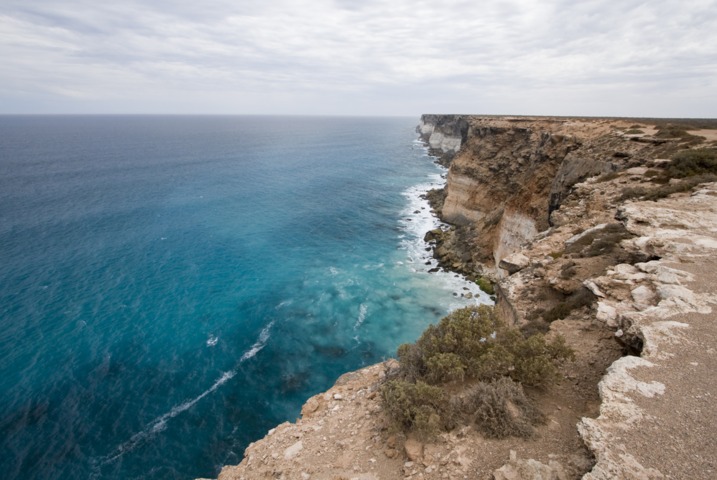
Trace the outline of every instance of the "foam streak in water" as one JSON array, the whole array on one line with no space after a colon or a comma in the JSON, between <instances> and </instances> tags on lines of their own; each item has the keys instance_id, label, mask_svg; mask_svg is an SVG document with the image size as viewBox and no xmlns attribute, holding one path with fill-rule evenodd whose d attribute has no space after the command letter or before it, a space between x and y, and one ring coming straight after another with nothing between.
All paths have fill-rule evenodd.
<instances>
[{"instance_id":1,"label":"foam streak in water","mask_svg":"<svg viewBox=\"0 0 717 480\"><path fill-rule=\"evenodd\" d=\"M272 320L268 325L264 327L260 333L259 337L252 347L248 351L244 353L240 359L240 363L253 357L262 349L263 349L269 337L270 330L274 323Z\"/></svg>"},{"instance_id":2,"label":"foam streak in water","mask_svg":"<svg viewBox=\"0 0 717 480\"><path fill-rule=\"evenodd\" d=\"M358 330L361 326L365 320L367 312L367 307L365 303L361 303L359 309L359 314L357 320L354 325L354 330Z\"/></svg>"},{"instance_id":3,"label":"foam streak in water","mask_svg":"<svg viewBox=\"0 0 717 480\"><path fill-rule=\"evenodd\" d=\"M210 388L206 390L196 397L173 407L170 411L158 417L151 422L141 431L133 435L130 439L123 443L101 461L100 465L105 465L118 459L149 439L154 434L160 432L166 428L166 422L170 419L175 417L181 413L188 410L201 400L216 390L237 374L238 365L254 357L257 353L263 349L270 336L270 330L274 323L274 320L262 329L256 342L243 354L235 368L222 374L214 383Z\"/></svg>"}]
</instances>

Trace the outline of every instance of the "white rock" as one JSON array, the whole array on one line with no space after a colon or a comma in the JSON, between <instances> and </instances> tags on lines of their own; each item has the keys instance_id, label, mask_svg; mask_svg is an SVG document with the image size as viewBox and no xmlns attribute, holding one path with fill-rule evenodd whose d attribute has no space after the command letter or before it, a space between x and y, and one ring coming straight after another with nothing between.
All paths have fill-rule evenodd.
<instances>
[{"instance_id":1,"label":"white rock","mask_svg":"<svg viewBox=\"0 0 717 480\"><path fill-rule=\"evenodd\" d=\"M587 280L582 284L596 296L601 298L605 298L606 296L593 281L589 280Z\"/></svg>"},{"instance_id":2,"label":"white rock","mask_svg":"<svg viewBox=\"0 0 717 480\"><path fill-rule=\"evenodd\" d=\"M284 457L286 460L290 460L296 457L303 449L303 445L302 441L298 441L289 447L284 451Z\"/></svg>"},{"instance_id":3,"label":"white rock","mask_svg":"<svg viewBox=\"0 0 717 480\"><path fill-rule=\"evenodd\" d=\"M637 287L631 291L631 295L635 303L640 306L648 306L652 304L654 300L655 296L651 289L644 285L642 285Z\"/></svg>"},{"instance_id":4,"label":"white rock","mask_svg":"<svg viewBox=\"0 0 717 480\"><path fill-rule=\"evenodd\" d=\"M527 267L530 263L530 259L522 253L518 252L510 255L500 260L499 267L506 270L511 274L515 273Z\"/></svg>"},{"instance_id":5,"label":"white rock","mask_svg":"<svg viewBox=\"0 0 717 480\"><path fill-rule=\"evenodd\" d=\"M617 312L615 308L608 304L604 302L598 302L598 308L597 312L596 317L599 321L605 322L608 326L613 327L617 326Z\"/></svg>"},{"instance_id":6,"label":"white rock","mask_svg":"<svg viewBox=\"0 0 717 480\"><path fill-rule=\"evenodd\" d=\"M568 247L572 245L581 239L598 231L602 230L606 228L608 224L604 223L595 226L580 233L570 238L565 241L565 246Z\"/></svg>"}]
</instances>

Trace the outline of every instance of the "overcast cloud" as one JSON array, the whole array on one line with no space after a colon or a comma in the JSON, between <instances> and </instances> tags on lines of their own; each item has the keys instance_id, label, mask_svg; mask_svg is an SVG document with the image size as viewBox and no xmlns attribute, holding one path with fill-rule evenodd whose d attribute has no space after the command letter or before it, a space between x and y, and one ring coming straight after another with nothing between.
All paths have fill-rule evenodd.
<instances>
[{"instance_id":1,"label":"overcast cloud","mask_svg":"<svg viewBox=\"0 0 717 480\"><path fill-rule=\"evenodd\" d=\"M0 113L162 113L416 115L425 112L642 116L717 117L717 0L590 1L570 0L457 1L389 0L230 0L189 1L3 0L0 11Z\"/></svg>"}]
</instances>

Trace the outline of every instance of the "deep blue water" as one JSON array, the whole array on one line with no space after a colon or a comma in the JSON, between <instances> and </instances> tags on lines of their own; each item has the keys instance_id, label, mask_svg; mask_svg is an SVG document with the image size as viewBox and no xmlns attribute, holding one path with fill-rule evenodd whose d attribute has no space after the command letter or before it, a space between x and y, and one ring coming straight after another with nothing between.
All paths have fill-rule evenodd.
<instances>
[{"instance_id":1,"label":"deep blue water","mask_svg":"<svg viewBox=\"0 0 717 480\"><path fill-rule=\"evenodd\" d=\"M295 420L305 399L329 387L341 373L391 357L399 344L413 339L450 309L469 302L459 296L466 284L451 274L429 274L422 234L436 224L417 195L430 184L440 183L441 172L415 140L415 119L262 117L0 116L0 470L5 479L169 479L216 475L221 464L238 463L246 445L283 420Z\"/></svg>"}]
</instances>

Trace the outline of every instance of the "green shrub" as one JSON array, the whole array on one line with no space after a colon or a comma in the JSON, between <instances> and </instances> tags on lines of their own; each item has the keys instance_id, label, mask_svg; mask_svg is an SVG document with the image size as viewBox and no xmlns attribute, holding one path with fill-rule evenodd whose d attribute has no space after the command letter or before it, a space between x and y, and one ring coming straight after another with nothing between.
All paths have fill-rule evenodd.
<instances>
[{"instance_id":1,"label":"green shrub","mask_svg":"<svg viewBox=\"0 0 717 480\"><path fill-rule=\"evenodd\" d=\"M448 401L442 389L419 381L415 383L402 380L390 380L381 387L381 395L385 411L398 429L414 431L420 435L428 437L435 434L443 428L442 418L448 405Z\"/></svg>"},{"instance_id":2,"label":"green shrub","mask_svg":"<svg viewBox=\"0 0 717 480\"><path fill-rule=\"evenodd\" d=\"M669 177L664 176L654 178L664 179L664 184L656 188L648 189L642 187L626 188L622 191L621 200L635 199L656 201L660 199L665 198L674 193L687 192L691 191L700 184L717 181L717 173L702 173L689 176L676 183L669 183Z\"/></svg>"},{"instance_id":3,"label":"green shrub","mask_svg":"<svg viewBox=\"0 0 717 480\"><path fill-rule=\"evenodd\" d=\"M717 174L717 150L704 148L702 149L690 149L680 151L673 155L672 161L664 166L666 175L670 178L682 178L705 174Z\"/></svg>"},{"instance_id":4,"label":"green shrub","mask_svg":"<svg viewBox=\"0 0 717 480\"><path fill-rule=\"evenodd\" d=\"M495 290L493 284L490 280L485 277L480 277L476 280L476 284L478 285L481 290L489 295L493 295L495 294Z\"/></svg>"},{"instance_id":5,"label":"green shrub","mask_svg":"<svg viewBox=\"0 0 717 480\"><path fill-rule=\"evenodd\" d=\"M571 353L560 336L549 342L539 333L526 339L516 328L508 328L497 317L492 307L483 305L478 307L469 307L457 310L442 319L439 324L429 326L415 344L403 344L398 351L401 378L411 381L422 381L435 384L467 379L484 381L506 376L529 385L542 385L551 380L556 370L555 362L571 357Z\"/></svg>"},{"instance_id":6,"label":"green shrub","mask_svg":"<svg viewBox=\"0 0 717 480\"><path fill-rule=\"evenodd\" d=\"M658 131L655 135L655 137L662 138L677 138L688 139L695 136L687 132L685 127L677 125L671 125L670 124L659 127Z\"/></svg>"},{"instance_id":7,"label":"green shrub","mask_svg":"<svg viewBox=\"0 0 717 480\"><path fill-rule=\"evenodd\" d=\"M480 382L454 404L455 410L474 422L480 432L490 438L504 438L509 436L530 437L533 433L533 425L543 421L544 417L531 403L526 396L521 385L507 378L502 378L489 383Z\"/></svg>"},{"instance_id":8,"label":"green shrub","mask_svg":"<svg viewBox=\"0 0 717 480\"><path fill-rule=\"evenodd\" d=\"M717 181L717 175L713 174L703 174L690 177L678 183L672 183L664 185L656 189L646 192L643 196L643 200L648 200L655 201L659 199L667 197L671 194L676 193L692 191L699 184Z\"/></svg>"},{"instance_id":9,"label":"green shrub","mask_svg":"<svg viewBox=\"0 0 717 480\"><path fill-rule=\"evenodd\" d=\"M532 386L540 386L557 380L558 371L554 361L573 358L574 353L567 345L562 336L557 336L548 343L543 335L537 334L525 338L516 331L511 331L516 336L511 349L515 361L509 376L522 384Z\"/></svg>"},{"instance_id":10,"label":"green shrub","mask_svg":"<svg viewBox=\"0 0 717 480\"><path fill-rule=\"evenodd\" d=\"M532 432L532 426L539 415L526 398L518 382L533 386L543 386L557 379L557 362L574 357L573 353L560 335L549 341L541 334L534 334L526 338L518 329L507 327L497 316L492 307L484 305L456 310L435 325L430 325L415 343L401 345L398 350L399 368L380 390L385 411L397 428L430 437L440 431L454 427L459 419L472 421L488 436L501 437L509 435L527 436ZM451 397L439 385L450 382L468 382L474 386L463 394L456 394Z\"/></svg>"}]
</instances>

